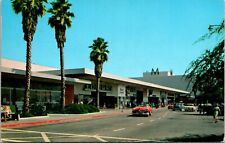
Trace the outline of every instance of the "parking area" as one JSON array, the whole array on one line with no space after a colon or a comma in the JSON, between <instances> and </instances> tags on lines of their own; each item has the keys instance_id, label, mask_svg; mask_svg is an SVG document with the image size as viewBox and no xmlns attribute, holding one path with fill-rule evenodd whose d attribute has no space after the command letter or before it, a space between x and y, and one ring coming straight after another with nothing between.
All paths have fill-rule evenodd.
<instances>
[{"instance_id":1,"label":"parking area","mask_svg":"<svg viewBox=\"0 0 225 143\"><path fill-rule=\"evenodd\" d=\"M2 141L5 142L83 142L125 142L133 142L152 141L150 140L143 140L132 138L126 138L116 137L106 136L92 135L78 134L51 132L43 132L26 130L12 129L3 129L4 138L2 138ZM17 137L9 137L12 136L16 133ZM19 138L18 136L19 133Z\"/></svg>"}]
</instances>

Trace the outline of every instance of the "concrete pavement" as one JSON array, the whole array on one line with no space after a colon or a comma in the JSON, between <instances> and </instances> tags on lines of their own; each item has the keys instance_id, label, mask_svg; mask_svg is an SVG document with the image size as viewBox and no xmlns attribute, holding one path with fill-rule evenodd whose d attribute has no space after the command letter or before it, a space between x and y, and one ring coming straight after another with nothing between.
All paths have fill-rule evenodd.
<instances>
[{"instance_id":1,"label":"concrete pavement","mask_svg":"<svg viewBox=\"0 0 225 143\"><path fill-rule=\"evenodd\" d=\"M127 108L123 109L101 109L100 112L91 113L85 114L49 114L46 116L32 117L22 118L21 117L19 121L14 120L10 120L5 122L1 122L1 128L12 128L24 126L32 126L44 124L51 124L63 122L72 122L76 121L92 119L103 118L119 115L124 114L128 115L131 114L132 109L130 108ZM159 110L167 109L166 107L164 108L159 108L157 109L153 108L153 113Z\"/></svg>"}]
</instances>

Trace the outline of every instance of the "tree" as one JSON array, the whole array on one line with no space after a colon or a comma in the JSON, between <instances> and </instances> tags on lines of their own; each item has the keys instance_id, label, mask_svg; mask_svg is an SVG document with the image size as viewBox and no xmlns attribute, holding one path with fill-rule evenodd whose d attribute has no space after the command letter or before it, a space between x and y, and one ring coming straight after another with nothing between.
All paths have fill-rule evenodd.
<instances>
[{"instance_id":1,"label":"tree","mask_svg":"<svg viewBox=\"0 0 225 143\"><path fill-rule=\"evenodd\" d=\"M207 50L198 58L191 63L190 67L186 70L185 74L187 74L186 78L190 79L190 82L194 83L193 84L192 91L196 94L197 91L200 91L201 95L207 100L209 100L212 102L222 102L223 100L224 79L224 49L223 51L224 43L224 38L220 38L218 42L215 47L211 50ZM221 35L221 33L223 37L224 27L224 21L219 25L214 25L213 29L211 25L209 28L210 31L199 39L197 42L210 38L214 35Z\"/></svg>"},{"instance_id":2,"label":"tree","mask_svg":"<svg viewBox=\"0 0 225 143\"><path fill-rule=\"evenodd\" d=\"M74 17L74 13L68 11L72 5L68 1L64 0L56 0L55 2L51 2L52 8L51 8L47 11L53 15L49 18L48 23L52 28L55 28L55 36L58 48L60 49L60 60L61 78L61 106L62 110L64 110L65 104L65 91L64 66L64 44L66 41L66 28L69 27L67 28L71 27L72 23L72 22L71 18Z\"/></svg>"},{"instance_id":3,"label":"tree","mask_svg":"<svg viewBox=\"0 0 225 143\"><path fill-rule=\"evenodd\" d=\"M93 44L88 47L92 49L92 50L90 54L90 60L94 62L95 66L95 73L97 84L96 92L97 94L97 108L99 108L99 94L100 80L102 73L103 67L103 63L107 61L108 59L108 55L109 51L107 50L108 44L107 46L107 42L105 42L103 38L99 38L99 36L97 39L93 41Z\"/></svg>"},{"instance_id":4,"label":"tree","mask_svg":"<svg viewBox=\"0 0 225 143\"><path fill-rule=\"evenodd\" d=\"M38 21L38 17L41 16L41 17L45 14L46 10L44 4L44 2L47 3L47 0L11 0L13 9L17 15L18 14L21 13L22 15L22 26L24 35L24 39L27 43L26 56L26 79L25 92L24 99L23 112L29 112L29 104L30 90L31 70L31 53L33 37L36 30L37 25Z\"/></svg>"}]
</instances>

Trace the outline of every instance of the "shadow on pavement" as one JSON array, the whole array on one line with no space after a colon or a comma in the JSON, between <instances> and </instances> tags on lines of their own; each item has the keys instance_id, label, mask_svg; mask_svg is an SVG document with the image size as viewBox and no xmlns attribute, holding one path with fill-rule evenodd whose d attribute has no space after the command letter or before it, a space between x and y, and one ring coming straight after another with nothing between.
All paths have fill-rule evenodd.
<instances>
[{"instance_id":1,"label":"shadow on pavement","mask_svg":"<svg viewBox=\"0 0 225 143\"><path fill-rule=\"evenodd\" d=\"M196 135L186 135L182 137L170 138L165 139L162 141L166 141L179 142L219 142L223 141L224 135L224 134L219 135L215 135L211 134L211 135L204 136Z\"/></svg>"},{"instance_id":2,"label":"shadow on pavement","mask_svg":"<svg viewBox=\"0 0 225 143\"><path fill-rule=\"evenodd\" d=\"M151 116L141 115L127 115L127 117L149 117Z\"/></svg>"},{"instance_id":3,"label":"shadow on pavement","mask_svg":"<svg viewBox=\"0 0 225 143\"><path fill-rule=\"evenodd\" d=\"M188 113L184 113L181 115L189 115L202 116L213 116L211 115L204 114L194 113L190 113L186 112Z\"/></svg>"}]
</instances>

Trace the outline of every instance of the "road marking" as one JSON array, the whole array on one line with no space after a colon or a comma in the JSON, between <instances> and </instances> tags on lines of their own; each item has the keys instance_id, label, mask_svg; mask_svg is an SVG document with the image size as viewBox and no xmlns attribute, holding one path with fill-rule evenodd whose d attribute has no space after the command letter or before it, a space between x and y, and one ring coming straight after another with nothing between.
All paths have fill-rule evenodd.
<instances>
[{"instance_id":1,"label":"road marking","mask_svg":"<svg viewBox=\"0 0 225 143\"><path fill-rule=\"evenodd\" d=\"M138 123L140 124L136 124L139 126L145 123Z\"/></svg>"},{"instance_id":2,"label":"road marking","mask_svg":"<svg viewBox=\"0 0 225 143\"><path fill-rule=\"evenodd\" d=\"M31 141L26 141L18 140L6 139L2 139L4 138L0 139L3 141L10 142L29 142Z\"/></svg>"},{"instance_id":3,"label":"road marking","mask_svg":"<svg viewBox=\"0 0 225 143\"><path fill-rule=\"evenodd\" d=\"M109 142L103 139L98 136L95 136L93 137L102 142Z\"/></svg>"},{"instance_id":4,"label":"road marking","mask_svg":"<svg viewBox=\"0 0 225 143\"><path fill-rule=\"evenodd\" d=\"M140 142L146 141L150 141L159 142L155 140L147 140L135 138L124 138L120 137L104 136L98 136L98 137L102 139L102 138L107 139L115 139L119 140L134 141L142 141ZM71 136L82 137L88 137L95 138L96 136L97 135L85 135L79 134L63 133L47 132L44 133L55 135L60 135L68 136L73 137ZM35 131L24 130L14 129L4 129L6 128L0 130L9 131L17 131L31 133L42 133L38 131ZM9 141L11 141L9 140L11 139L3 139L2 137L2 140ZM25 141L17 141L18 142L27 142ZM17 140L11 140L12 141L17 142L15 141ZM55 137L50 137L53 138ZM125 129L124 127L123 129ZM56 136L58 137L60 136ZM30 142L29 140L28 142Z\"/></svg>"},{"instance_id":5,"label":"road marking","mask_svg":"<svg viewBox=\"0 0 225 143\"><path fill-rule=\"evenodd\" d=\"M46 133L42 132L41 133L41 134L45 142L50 142L49 138L47 137Z\"/></svg>"},{"instance_id":6,"label":"road marking","mask_svg":"<svg viewBox=\"0 0 225 143\"><path fill-rule=\"evenodd\" d=\"M121 129L114 130L112 131L116 131L114 132L124 130L126 128L119 128Z\"/></svg>"}]
</instances>

